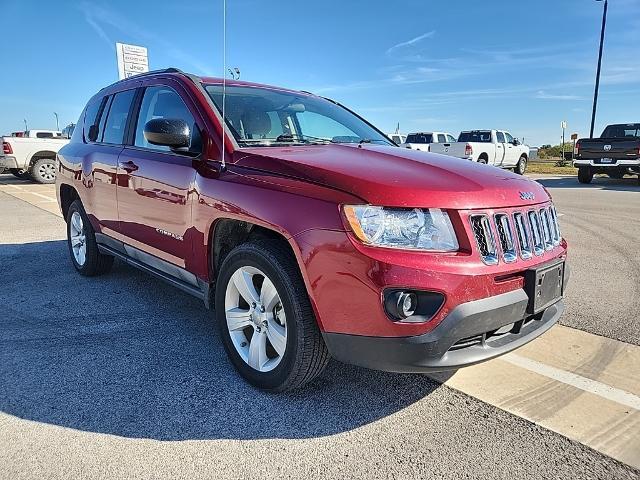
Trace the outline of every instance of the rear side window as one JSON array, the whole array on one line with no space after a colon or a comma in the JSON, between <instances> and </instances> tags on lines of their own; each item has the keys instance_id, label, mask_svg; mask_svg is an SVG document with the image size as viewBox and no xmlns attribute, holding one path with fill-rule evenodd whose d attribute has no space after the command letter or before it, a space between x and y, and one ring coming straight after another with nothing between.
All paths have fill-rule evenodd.
<instances>
[{"instance_id":1,"label":"rear side window","mask_svg":"<svg viewBox=\"0 0 640 480\"><path fill-rule=\"evenodd\" d=\"M132 89L115 94L110 106L108 115L104 127L103 142L111 144L122 144L132 101L136 90Z\"/></svg>"},{"instance_id":2,"label":"rear side window","mask_svg":"<svg viewBox=\"0 0 640 480\"><path fill-rule=\"evenodd\" d=\"M98 125L103 107L107 99L106 97L101 97L95 99L89 103L85 111L84 124L84 133L85 141L95 142L99 137Z\"/></svg>"}]
</instances>

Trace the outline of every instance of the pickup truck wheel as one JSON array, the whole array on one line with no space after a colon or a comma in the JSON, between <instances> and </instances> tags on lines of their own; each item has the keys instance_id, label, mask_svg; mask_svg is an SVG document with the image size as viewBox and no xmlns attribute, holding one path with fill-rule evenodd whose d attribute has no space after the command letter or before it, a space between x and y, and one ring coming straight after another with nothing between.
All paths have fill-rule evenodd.
<instances>
[{"instance_id":1,"label":"pickup truck wheel","mask_svg":"<svg viewBox=\"0 0 640 480\"><path fill-rule=\"evenodd\" d=\"M329 355L318 327L297 263L286 246L275 240L264 239L240 245L230 252L222 264L216 284L215 303L215 313L225 349L233 365L248 382L261 389L279 392L297 388L309 382L322 372L328 361Z\"/></svg>"},{"instance_id":2,"label":"pickup truck wheel","mask_svg":"<svg viewBox=\"0 0 640 480\"><path fill-rule=\"evenodd\" d=\"M17 169L11 168L13 169L9 169L10 173L16 177L20 179L27 179L29 176L27 172L25 170L21 169Z\"/></svg>"},{"instance_id":3,"label":"pickup truck wheel","mask_svg":"<svg viewBox=\"0 0 640 480\"><path fill-rule=\"evenodd\" d=\"M485 165L488 164L488 158L484 156L480 156L478 159L478 163L485 164Z\"/></svg>"},{"instance_id":4,"label":"pickup truck wheel","mask_svg":"<svg viewBox=\"0 0 640 480\"><path fill-rule=\"evenodd\" d=\"M593 178L593 174L590 168L588 167L579 167L578 170L578 179L579 183L587 184L591 183L591 182Z\"/></svg>"},{"instance_id":5,"label":"pickup truck wheel","mask_svg":"<svg viewBox=\"0 0 640 480\"><path fill-rule=\"evenodd\" d=\"M521 156L515 169L515 173L522 175L525 173L527 164L527 159L524 155L522 156Z\"/></svg>"},{"instance_id":6,"label":"pickup truck wheel","mask_svg":"<svg viewBox=\"0 0 640 480\"><path fill-rule=\"evenodd\" d=\"M45 159L40 159L35 162L31 170L31 176L36 182L44 184L48 184L55 183L56 173L56 165L54 159L50 159L44 158Z\"/></svg>"},{"instance_id":7,"label":"pickup truck wheel","mask_svg":"<svg viewBox=\"0 0 640 480\"><path fill-rule=\"evenodd\" d=\"M81 275L88 276L97 276L106 273L111 269L115 257L107 255L101 253L98 248L95 237L95 233L79 200L75 200L70 206L67 215L67 231L68 245L72 262L75 268Z\"/></svg>"}]
</instances>

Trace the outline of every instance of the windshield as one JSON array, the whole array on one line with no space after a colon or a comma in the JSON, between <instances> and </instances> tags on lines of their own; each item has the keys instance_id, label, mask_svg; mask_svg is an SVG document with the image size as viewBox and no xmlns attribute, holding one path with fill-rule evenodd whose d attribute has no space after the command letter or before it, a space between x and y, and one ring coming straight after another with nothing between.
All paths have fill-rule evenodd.
<instances>
[{"instance_id":1,"label":"windshield","mask_svg":"<svg viewBox=\"0 0 640 480\"><path fill-rule=\"evenodd\" d=\"M640 124L619 124L617 125L610 125L606 127L601 136L603 138L640 138Z\"/></svg>"},{"instance_id":2,"label":"windshield","mask_svg":"<svg viewBox=\"0 0 640 480\"><path fill-rule=\"evenodd\" d=\"M407 137L406 143L424 144L428 144L432 143L432 138L433 138L432 134L421 133L419 134L409 134Z\"/></svg>"},{"instance_id":3,"label":"windshield","mask_svg":"<svg viewBox=\"0 0 640 480\"><path fill-rule=\"evenodd\" d=\"M347 110L325 99L304 94L249 86L227 86L225 107L226 123L240 146L280 146L284 144L370 143L393 145L387 137ZM205 85L206 90L222 115L222 84Z\"/></svg>"},{"instance_id":4,"label":"windshield","mask_svg":"<svg viewBox=\"0 0 640 480\"><path fill-rule=\"evenodd\" d=\"M470 132L461 132L461 133L458 139L459 142L470 142L487 143L491 143L491 131L472 131Z\"/></svg>"}]
</instances>

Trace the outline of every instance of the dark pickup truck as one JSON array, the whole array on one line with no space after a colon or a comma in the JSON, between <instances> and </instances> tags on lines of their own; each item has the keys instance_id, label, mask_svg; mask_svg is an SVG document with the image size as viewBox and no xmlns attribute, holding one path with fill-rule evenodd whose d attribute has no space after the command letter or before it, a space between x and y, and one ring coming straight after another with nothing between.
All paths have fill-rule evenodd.
<instances>
[{"instance_id":1,"label":"dark pickup truck","mask_svg":"<svg viewBox=\"0 0 640 480\"><path fill-rule=\"evenodd\" d=\"M610 177L618 179L627 174L638 175L640 180L640 123L607 125L600 138L589 138L579 139L576 144L574 166L578 168L578 179L580 183L591 183L594 174L605 173Z\"/></svg>"}]
</instances>

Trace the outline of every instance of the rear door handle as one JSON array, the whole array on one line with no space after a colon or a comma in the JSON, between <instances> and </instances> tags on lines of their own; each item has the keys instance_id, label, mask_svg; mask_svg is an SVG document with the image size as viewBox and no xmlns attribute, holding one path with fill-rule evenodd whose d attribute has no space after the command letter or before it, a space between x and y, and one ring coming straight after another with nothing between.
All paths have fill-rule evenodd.
<instances>
[{"instance_id":1,"label":"rear door handle","mask_svg":"<svg viewBox=\"0 0 640 480\"><path fill-rule=\"evenodd\" d=\"M132 161L125 161L123 162L119 162L119 166L128 173L131 173L137 170L138 170L138 166Z\"/></svg>"}]
</instances>

